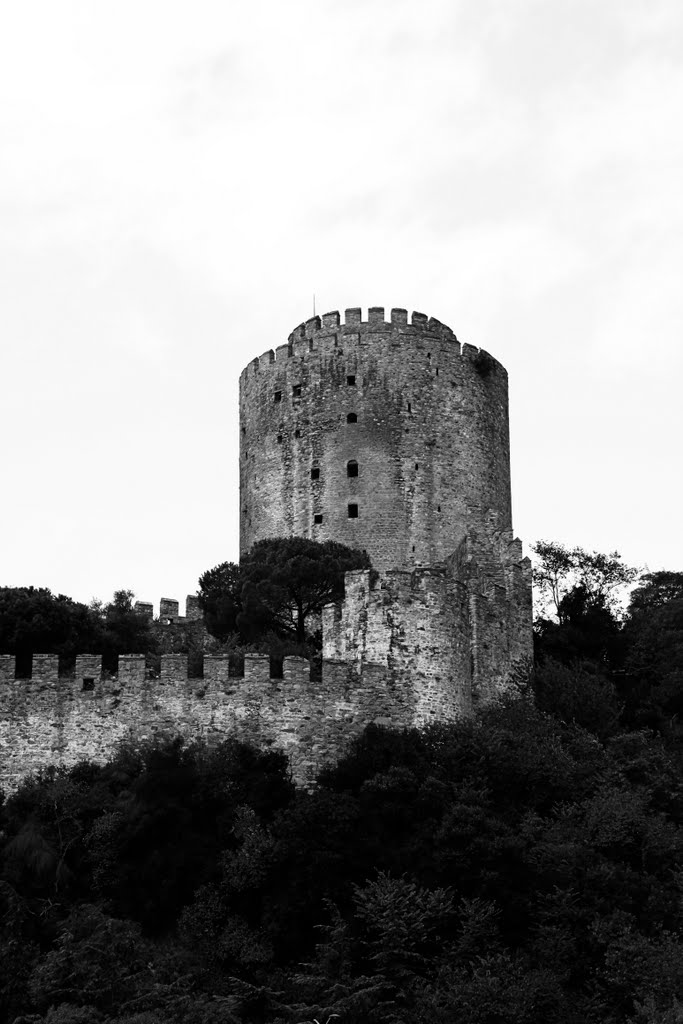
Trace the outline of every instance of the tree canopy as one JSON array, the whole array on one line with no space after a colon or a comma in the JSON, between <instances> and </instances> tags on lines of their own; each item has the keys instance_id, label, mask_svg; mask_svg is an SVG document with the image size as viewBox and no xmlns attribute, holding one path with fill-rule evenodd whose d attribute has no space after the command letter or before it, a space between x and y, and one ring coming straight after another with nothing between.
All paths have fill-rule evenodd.
<instances>
[{"instance_id":1,"label":"tree canopy","mask_svg":"<svg viewBox=\"0 0 683 1024\"><path fill-rule=\"evenodd\" d=\"M580 589L587 603L614 611L619 591L635 582L640 574L640 570L625 565L620 554L616 551L606 554L596 551L590 552L579 546L568 548L560 543L542 540L530 546L536 557L533 571L534 583L545 611L549 610L561 624L568 612L567 600L574 590Z\"/></svg>"},{"instance_id":2,"label":"tree canopy","mask_svg":"<svg viewBox=\"0 0 683 1024\"><path fill-rule=\"evenodd\" d=\"M270 632L282 638L302 643L313 639L310 624L326 604L341 599L344 591L344 573L351 570L372 568L367 552L352 549L333 541L319 543L302 537L266 539L256 542L248 553L244 555L239 566L226 562L203 574L199 581L199 599L209 631L221 638L236 630L245 641L253 641Z\"/></svg>"},{"instance_id":3,"label":"tree canopy","mask_svg":"<svg viewBox=\"0 0 683 1024\"><path fill-rule=\"evenodd\" d=\"M110 603L94 602L87 606L64 595L54 595L46 588L20 587L16 588L0 588L0 651L16 655L19 673L28 672L31 655L37 653L56 653L68 663L79 653L102 653L104 668L114 669L117 654L150 651L154 646L147 620L133 608L133 592L126 590L117 591Z\"/></svg>"}]
</instances>

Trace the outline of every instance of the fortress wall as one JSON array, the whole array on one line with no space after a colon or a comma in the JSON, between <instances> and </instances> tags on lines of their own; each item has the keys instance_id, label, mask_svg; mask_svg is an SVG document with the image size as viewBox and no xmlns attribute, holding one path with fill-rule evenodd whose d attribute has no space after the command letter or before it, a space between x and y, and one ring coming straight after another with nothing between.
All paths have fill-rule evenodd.
<instances>
[{"instance_id":1,"label":"fortress wall","mask_svg":"<svg viewBox=\"0 0 683 1024\"><path fill-rule=\"evenodd\" d=\"M345 598L340 604L327 606L323 613L323 657L327 660L346 661L361 675L369 664L382 669L389 685L413 690L414 724L451 719L470 710L470 631L466 588L442 566L385 573L373 587L369 570L361 570L346 574Z\"/></svg>"},{"instance_id":2,"label":"fortress wall","mask_svg":"<svg viewBox=\"0 0 683 1024\"><path fill-rule=\"evenodd\" d=\"M324 662L322 680L310 681L310 664L301 658L285 658L283 679L269 678L269 656L246 655L244 677L229 677L227 657L206 657L203 678L188 678L183 656L165 656L160 680L145 679L143 655L120 656L118 677L97 679L92 690L84 690L82 678L58 678L56 658L35 658L33 678L14 680L13 658L0 659L4 675L0 682L0 787L11 791L25 774L51 764L70 766L85 758L102 764L122 739L141 740L159 735L176 735L216 742L232 735L261 746L276 746L289 754L293 775L300 784L310 783L323 765L336 761L352 737L373 721L399 727L412 725L416 718L415 681L399 680L388 685L385 672L376 666L365 666L360 675L344 663ZM81 656L78 662L92 672L91 656Z\"/></svg>"},{"instance_id":3,"label":"fortress wall","mask_svg":"<svg viewBox=\"0 0 683 1024\"><path fill-rule=\"evenodd\" d=\"M374 307L363 322L360 309L347 310L343 324L337 311L310 320L295 330L287 343L251 362L240 377L240 438L241 550L244 554L256 540L274 536L307 536L319 541L331 539L368 551L376 569L403 568L445 560L470 529L511 528L507 372L494 358L470 345L461 346L450 328L423 315L395 309L387 322L382 308ZM357 462L358 476L347 476L348 462ZM349 518L348 505L358 506L358 518Z\"/></svg>"},{"instance_id":4,"label":"fortress wall","mask_svg":"<svg viewBox=\"0 0 683 1024\"><path fill-rule=\"evenodd\" d=\"M323 610L323 680L312 681L306 660L286 657L282 679L271 679L268 655L246 654L243 678L231 677L229 658L206 632L196 598L188 598L184 618L174 599L163 598L153 628L162 653L160 679L147 679L143 654L120 655L116 679L103 678L98 655L79 655L72 679L59 679L56 655L35 655L31 680L15 680L14 658L0 656L0 781L11 788L25 772L50 763L70 765L83 758L104 761L119 740L175 733L216 742L230 735L288 752L296 781L308 784L323 765L337 759L351 738L372 721L400 727L453 719L506 689L517 665L531 661L531 568L511 530L507 373L488 353L459 343L450 328L422 314L372 307L365 322L360 309L330 312L300 325L284 344L250 363L240 377L240 543L243 554L258 539L285 535L337 541L369 551L375 571L348 573L344 600ZM143 603L138 610L153 618L153 606ZM188 652L194 670L202 676L188 678Z\"/></svg>"}]
</instances>

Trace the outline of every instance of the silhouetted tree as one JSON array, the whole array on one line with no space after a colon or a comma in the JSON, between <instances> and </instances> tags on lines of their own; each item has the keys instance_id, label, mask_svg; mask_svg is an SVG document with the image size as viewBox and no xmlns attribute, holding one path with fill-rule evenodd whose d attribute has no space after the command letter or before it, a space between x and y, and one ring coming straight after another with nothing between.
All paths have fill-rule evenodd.
<instances>
[{"instance_id":1,"label":"silhouetted tree","mask_svg":"<svg viewBox=\"0 0 683 1024\"><path fill-rule=\"evenodd\" d=\"M302 537L266 539L256 542L238 566L233 563L225 562L204 573L199 580L199 598L208 631L222 639L238 631L242 642L254 642L270 636L301 645L316 640L310 629L310 621L319 615L325 604L343 597L345 572L355 569L372 568L368 554L331 541L320 543Z\"/></svg>"},{"instance_id":2,"label":"silhouetted tree","mask_svg":"<svg viewBox=\"0 0 683 1024\"><path fill-rule=\"evenodd\" d=\"M218 639L224 640L238 632L237 619L242 609L241 594L242 583L238 564L230 562L224 562L203 573L199 579L198 597L207 630Z\"/></svg>"},{"instance_id":3,"label":"silhouetted tree","mask_svg":"<svg viewBox=\"0 0 683 1024\"><path fill-rule=\"evenodd\" d=\"M89 608L64 595L54 595L46 588L21 587L17 588L0 588L0 652L16 655L18 674L29 674L31 655L35 653L55 653L71 661L78 652L98 651L102 635L101 624L97 615Z\"/></svg>"}]
</instances>

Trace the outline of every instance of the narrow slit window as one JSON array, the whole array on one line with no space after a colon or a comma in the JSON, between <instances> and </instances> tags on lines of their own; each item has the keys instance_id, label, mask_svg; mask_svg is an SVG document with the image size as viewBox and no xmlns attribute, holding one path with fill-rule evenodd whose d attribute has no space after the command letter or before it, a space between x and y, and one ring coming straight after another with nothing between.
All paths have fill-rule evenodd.
<instances>
[{"instance_id":1,"label":"narrow slit window","mask_svg":"<svg viewBox=\"0 0 683 1024\"><path fill-rule=\"evenodd\" d=\"M359 517L359 512L357 504L348 504L348 518L354 519Z\"/></svg>"},{"instance_id":2,"label":"narrow slit window","mask_svg":"<svg viewBox=\"0 0 683 1024\"><path fill-rule=\"evenodd\" d=\"M347 385L350 386L355 386L356 384L356 376L354 375L347 375Z\"/></svg>"},{"instance_id":3,"label":"narrow slit window","mask_svg":"<svg viewBox=\"0 0 683 1024\"><path fill-rule=\"evenodd\" d=\"M416 462L415 465L415 470L418 470L419 468L419 463Z\"/></svg>"},{"instance_id":4,"label":"narrow slit window","mask_svg":"<svg viewBox=\"0 0 683 1024\"><path fill-rule=\"evenodd\" d=\"M311 480L318 480L320 476L320 469L317 467L313 467L311 470L310 474Z\"/></svg>"},{"instance_id":5,"label":"narrow slit window","mask_svg":"<svg viewBox=\"0 0 683 1024\"><path fill-rule=\"evenodd\" d=\"M359 469L357 461L351 459L347 464L347 477L358 477L359 473Z\"/></svg>"},{"instance_id":6,"label":"narrow slit window","mask_svg":"<svg viewBox=\"0 0 683 1024\"><path fill-rule=\"evenodd\" d=\"M323 523L323 514L321 513L316 513L318 514L314 514L314 524L319 525Z\"/></svg>"},{"instance_id":7,"label":"narrow slit window","mask_svg":"<svg viewBox=\"0 0 683 1024\"><path fill-rule=\"evenodd\" d=\"M295 432L295 438L300 438L301 434L301 433L300 429L296 429Z\"/></svg>"},{"instance_id":8,"label":"narrow slit window","mask_svg":"<svg viewBox=\"0 0 683 1024\"><path fill-rule=\"evenodd\" d=\"M436 376L440 375L439 374L439 369L437 366L436 371Z\"/></svg>"},{"instance_id":9,"label":"narrow slit window","mask_svg":"<svg viewBox=\"0 0 683 1024\"><path fill-rule=\"evenodd\" d=\"M280 444L281 444L283 439L282 434L278 434L277 437L277 443Z\"/></svg>"},{"instance_id":10,"label":"narrow slit window","mask_svg":"<svg viewBox=\"0 0 683 1024\"><path fill-rule=\"evenodd\" d=\"M300 398L301 396L301 385L294 385L292 391L293 398Z\"/></svg>"},{"instance_id":11,"label":"narrow slit window","mask_svg":"<svg viewBox=\"0 0 683 1024\"><path fill-rule=\"evenodd\" d=\"M279 404L282 400L282 392L280 391L275 391L274 394L274 402Z\"/></svg>"},{"instance_id":12,"label":"narrow slit window","mask_svg":"<svg viewBox=\"0 0 683 1024\"><path fill-rule=\"evenodd\" d=\"M357 423L358 418L356 413L347 413L346 424L353 424Z\"/></svg>"},{"instance_id":13,"label":"narrow slit window","mask_svg":"<svg viewBox=\"0 0 683 1024\"><path fill-rule=\"evenodd\" d=\"M412 411L411 404L409 401L407 404L407 409L408 413L411 413Z\"/></svg>"}]
</instances>

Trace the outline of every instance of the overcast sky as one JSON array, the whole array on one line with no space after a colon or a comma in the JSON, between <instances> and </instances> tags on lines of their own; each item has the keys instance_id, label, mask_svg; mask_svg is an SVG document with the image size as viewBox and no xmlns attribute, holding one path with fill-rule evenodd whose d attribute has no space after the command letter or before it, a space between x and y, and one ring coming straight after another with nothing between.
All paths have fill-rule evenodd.
<instances>
[{"instance_id":1,"label":"overcast sky","mask_svg":"<svg viewBox=\"0 0 683 1024\"><path fill-rule=\"evenodd\" d=\"M149 602L194 592L201 571L238 556L238 377L243 366L312 315L312 294L319 313L349 306L402 306L436 317L503 362L510 376L514 529L527 546L541 537L621 553L632 565L683 570L682 510L683 360L683 4L678 0L370 0L16 0L0 14L0 411L4 444L0 586L36 585L86 601L125 587Z\"/></svg>"}]
</instances>

